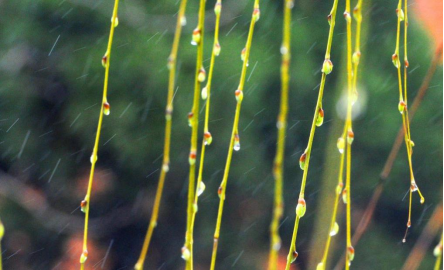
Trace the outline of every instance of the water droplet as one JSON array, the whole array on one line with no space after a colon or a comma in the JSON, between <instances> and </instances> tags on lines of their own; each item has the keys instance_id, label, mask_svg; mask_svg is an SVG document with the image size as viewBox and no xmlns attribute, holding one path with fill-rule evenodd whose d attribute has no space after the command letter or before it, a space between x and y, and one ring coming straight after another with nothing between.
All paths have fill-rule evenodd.
<instances>
[{"instance_id":1,"label":"water droplet","mask_svg":"<svg viewBox=\"0 0 444 270\"><path fill-rule=\"evenodd\" d=\"M321 263L318 263L316 270L325 270L325 267L323 262L319 262Z\"/></svg>"},{"instance_id":2,"label":"water droplet","mask_svg":"<svg viewBox=\"0 0 444 270\"><path fill-rule=\"evenodd\" d=\"M234 145L233 147L234 151L239 151L240 149L240 139L238 134L235 134L234 139Z\"/></svg>"},{"instance_id":3,"label":"water droplet","mask_svg":"<svg viewBox=\"0 0 444 270\"><path fill-rule=\"evenodd\" d=\"M204 100L206 100L208 96L208 90L206 86L203 88L202 87L201 94L201 98Z\"/></svg>"},{"instance_id":4,"label":"water droplet","mask_svg":"<svg viewBox=\"0 0 444 270\"><path fill-rule=\"evenodd\" d=\"M97 160L97 155L96 155L93 153L90 158L90 161L93 165Z\"/></svg>"},{"instance_id":5,"label":"water droplet","mask_svg":"<svg viewBox=\"0 0 444 270\"><path fill-rule=\"evenodd\" d=\"M190 258L191 254L188 248L184 246L184 248L183 246L181 250L182 256L181 254L182 259L185 259L183 260L188 261Z\"/></svg>"},{"instance_id":6,"label":"water droplet","mask_svg":"<svg viewBox=\"0 0 444 270\"><path fill-rule=\"evenodd\" d=\"M235 91L235 97L237 102L242 102L243 98L243 91L239 89Z\"/></svg>"},{"instance_id":7,"label":"water droplet","mask_svg":"<svg viewBox=\"0 0 444 270\"><path fill-rule=\"evenodd\" d=\"M203 195L202 194L205 190L206 187L203 181L200 181L198 185L197 192L197 196Z\"/></svg>"},{"instance_id":8,"label":"water droplet","mask_svg":"<svg viewBox=\"0 0 444 270\"><path fill-rule=\"evenodd\" d=\"M331 60L329 59L325 59L323 64L322 71L323 73L327 75L331 73L333 69L333 64Z\"/></svg>"},{"instance_id":9,"label":"water droplet","mask_svg":"<svg viewBox=\"0 0 444 270\"><path fill-rule=\"evenodd\" d=\"M169 165L169 163L165 163L162 165L162 169L164 172L168 172L170 168Z\"/></svg>"},{"instance_id":10,"label":"water droplet","mask_svg":"<svg viewBox=\"0 0 444 270\"><path fill-rule=\"evenodd\" d=\"M283 56L284 55L288 53L288 49L287 46L283 45L280 47L280 52Z\"/></svg>"},{"instance_id":11,"label":"water droplet","mask_svg":"<svg viewBox=\"0 0 444 270\"><path fill-rule=\"evenodd\" d=\"M303 198L299 198L298 203L296 209L296 215L300 218L301 218L305 215L306 211L306 203L304 199Z\"/></svg>"},{"instance_id":12,"label":"water droplet","mask_svg":"<svg viewBox=\"0 0 444 270\"><path fill-rule=\"evenodd\" d=\"M198 81L202 83L203 82L205 81L206 77L206 72L204 68L203 67L199 70L198 77Z\"/></svg>"},{"instance_id":13,"label":"water droplet","mask_svg":"<svg viewBox=\"0 0 444 270\"><path fill-rule=\"evenodd\" d=\"M339 137L341 138L338 138L337 143L337 147L340 154L343 154L345 149L345 141L343 137Z\"/></svg>"},{"instance_id":14,"label":"water droplet","mask_svg":"<svg viewBox=\"0 0 444 270\"><path fill-rule=\"evenodd\" d=\"M181 19L181 25L184 26L187 24L187 20L185 16L182 16Z\"/></svg>"},{"instance_id":15,"label":"water droplet","mask_svg":"<svg viewBox=\"0 0 444 270\"><path fill-rule=\"evenodd\" d=\"M86 250L84 250L81 255L80 259L80 263L83 264L86 262L88 255L88 251Z\"/></svg>"},{"instance_id":16,"label":"water droplet","mask_svg":"<svg viewBox=\"0 0 444 270\"><path fill-rule=\"evenodd\" d=\"M335 222L330 232L330 236L334 236L337 235L337 234L339 230L339 224L338 226L337 222Z\"/></svg>"},{"instance_id":17,"label":"water droplet","mask_svg":"<svg viewBox=\"0 0 444 270\"><path fill-rule=\"evenodd\" d=\"M443 248L442 244L438 244L434 249L433 253L435 257L437 257L441 255L442 253Z\"/></svg>"},{"instance_id":18,"label":"water droplet","mask_svg":"<svg viewBox=\"0 0 444 270\"><path fill-rule=\"evenodd\" d=\"M119 20L117 16L114 21L114 28L118 26L119 24ZM113 18L111 18L111 23L113 23Z\"/></svg>"}]
</instances>

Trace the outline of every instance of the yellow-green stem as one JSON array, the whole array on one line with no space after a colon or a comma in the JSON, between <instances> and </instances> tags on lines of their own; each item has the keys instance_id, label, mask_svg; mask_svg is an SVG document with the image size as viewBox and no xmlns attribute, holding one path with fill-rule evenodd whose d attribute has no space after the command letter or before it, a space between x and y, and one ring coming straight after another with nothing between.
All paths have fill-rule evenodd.
<instances>
[{"instance_id":1,"label":"yellow-green stem","mask_svg":"<svg viewBox=\"0 0 444 270\"><path fill-rule=\"evenodd\" d=\"M115 0L113 12L111 20L110 32L109 37L107 48L105 55L105 62L104 60L105 72L103 94L101 107L99 117L95 141L92 155L91 160L91 167L87 191L84 201L87 205L84 205L85 217L84 227L83 250L80 259L81 270L85 269L85 264L88 254L87 246L88 234L88 227L90 207L90 201L93 181L94 175L95 166L97 159L98 147L99 143L102 124L104 112L104 104L107 103L107 96L109 73L110 63L111 59L111 55L112 43L114 34L114 30L117 25L117 19L119 0Z\"/></svg>"},{"instance_id":2,"label":"yellow-green stem","mask_svg":"<svg viewBox=\"0 0 444 270\"><path fill-rule=\"evenodd\" d=\"M434 270L440 270L441 268L440 269L442 258L442 254L443 240L443 236L441 233L441 239L439 244L441 251L438 255L436 259L435 266L434 265Z\"/></svg>"},{"instance_id":3,"label":"yellow-green stem","mask_svg":"<svg viewBox=\"0 0 444 270\"><path fill-rule=\"evenodd\" d=\"M235 135L238 135L238 126L241 107L242 99L241 97L238 97L233 125L228 152L224 173L222 181L219 188L218 192L220 199L215 230L213 241L213 246L210 269L214 270L215 268L217 253L218 242L219 240L221 223L225 198L226 192L227 183L231 162L234 147ZM260 14L259 5L259 0L255 0L253 12L252 17L250 24L248 36L245 49L245 57L243 61L241 76L239 85L236 91L240 91L239 93L243 95L244 86L246 77L246 73L248 64L254 29L256 22L259 18Z\"/></svg>"},{"instance_id":4,"label":"yellow-green stem","mask_svg":"<svg viewBox=\"0 0 444 270\"><path fill-rule=\"evenodd\" d=\"M184 19L187 2L187 0L182 0L180 5L176 24L176 28L174 38L172 49L168 60L169 76L168 87L167 102L165 114L165 121L166 119L163 158L162 165L157 188L152 212L150 221L139 258L135 266L136 270L142 270L146 258L153 232L157 224L158 215L165 181L166 175L169 170L170 158L171 131L172 125L173 99L175 84L175 78L177 55L181 34L182 26L182 22Z\"/></svg>"},{"instance_id":5,"label":"yellow-green stem","mask_svg":"<svg viewBox=\"0 0 444 270\"><path fill-rule=\"evenodd\" d=\"M213 48L211 56L208 78L206 86L206 96L206 106L204 124L204 134L202 142L199 169L195 192L194 195L193 209L189 231L190 237L192 240L194 236L194 225L197 212L198 208L198 203L199 191L202 180L203 173L205 152L206 146L212 143L205 136L209 134L209 119L210 109L211 87L216 54L214 51L219 49L220 53L219 35L220 15L221 10L220 9L217 13L216 9L220 8L221 9L222 5L222 0L217 0L215 8L216 19L215 26L215 31L213 44ZM190 251L193 255L192 247L193 249L193 244L191 241L191 249Z\"/></svg>"},{"instance_id":6,"label":"yellow-green stem","mask_svg":"<svg viewBox=\"0 0 444 270\"><path fill-rule=\"evenodd\" d=\"M270 227L270 249L268 270L277 270L277 261L278 255L281 245L281 239L279 235L279 223L282 217L284 205L282 192L283 188L284 153L285 151L285 140L287 124L289 86L290 74L289 72L291 56L291 10L294 4L293 0L284 0L283 38L281 49L282 58L281 67L281 93L280 110L277 122L278 133L276 154L273 167L273 173L275 180L275 184L273 210L273 215Z\"/></svg>"},{"instance_id":7,"label":"yellow-green stem","mask_svg":"<svg viewBox=\"0 0 444 270\"><path fill-rule=\"evenodd\" d=\"M326 77L326 73L324 71L322 74L319 92L314 115L312 123L311 128L308 144L306 151L306 158L300 192L299 198L303 199L304 195L307 177L309 167L310 157L316 126L316 122L319 114L319 110L322 105L322 100ZM330 55L335 23L336 17L337 8L338 0L334 0L333 6L330 14L328 18L330 22L330 27L325 58L326 60L330 60ZM296 215L294 227L292 236L292 240L287 258L286 270L290 270L290 265L293 259L293 255L296 250L296 242L299 223L300 218Z\"/></svg>"},{"instance_id":8,"label":"yellow-green stem","mask_svg":"<svg viewBox=\"0 0 444 270\"><path fill-rule=\"evenodd\" d=\"M193 211L193 204L195 192L195 179L197 151L199 119L199 102L201 82L199 80L199 74L203 67L203 63L204 28L205 8L206 0L200 0L197 30L199 31L200 37L197 42L197 52L196 63L195 80L193 101L191 123L192 130L191 135L190 157L189 160L190 162L188 196L187 217L187 223L185 240L185 244L184 248L188 250L189 254L189 258L184 258L186 261L186 270L193 270L193 240L191 232L191 222ZM194 162L191 157L194 153Z\"/></svg>"}]
</instances>

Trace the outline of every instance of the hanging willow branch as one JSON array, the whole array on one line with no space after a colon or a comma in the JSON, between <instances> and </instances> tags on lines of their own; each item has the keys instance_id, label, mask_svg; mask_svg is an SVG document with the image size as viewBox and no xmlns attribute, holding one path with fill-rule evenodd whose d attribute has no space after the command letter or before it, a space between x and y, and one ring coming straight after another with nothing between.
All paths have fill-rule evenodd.
<instances>
[{"instance_id":1,"label":"hanging willow branch","mask_svg":"<svg viewBox=\"0 0 444 270\"><path fill-rule=\"evenodd\" d=\"M152 236L154 230L157 225L157 221L166 175L170 168L170 153L171 135L172 123L173 101L175 82L175 76L177 59L177 55L181 34L182 26L186 24L185 11L187 3L187 0L182 0L180 5L177 19L176 28L172 49L167 64L169 71L167 102L165 114L165 118L166 122L165 127L165 133L163 157L162 166L159 178L158 185L155 197L153 209L150 221L140 255L135 267L136 270L142 270L145 261Z\"/></svg>"},{"instance_id":2,"label":"hanging willow branch","mask_svg":"<svg viewBox=\"0 0 444 270\"><path fill-rule=\"evenodd\" d=\"M91 192L94 176L95 165L97 161L99 140L100 140L100 136L103 118L103 115L110 115L110 105L107 100L108 83L111 55L112 43L114 34L114 30L118 25L118 16L117 18L118 10L119 0L115 0L113 12L111 20L111 24L109 37L107 49L102 59L102 64L105 69L104 85L103 90L102 105L100 111L96 135L93 152L90 159L91 163L91 168L88 185L86 196L80 205L81 207L81 211L85 213L84 237L83 242L83 250L80 259L81 269L83 270L88 256L87 242L88 238L88 227L90 207Z\"/></svg>"}]
</instances>

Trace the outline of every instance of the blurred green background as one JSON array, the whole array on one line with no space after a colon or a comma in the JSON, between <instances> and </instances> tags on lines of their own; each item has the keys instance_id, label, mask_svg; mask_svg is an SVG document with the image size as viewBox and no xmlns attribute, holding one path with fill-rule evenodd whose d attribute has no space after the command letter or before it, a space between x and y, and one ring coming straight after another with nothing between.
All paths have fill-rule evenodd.
<instances>
[{"instance_id":1,"label":"blurred green background","mask_svg":"<svg viewBox=\"0 0 444 270\"><path fill-rule=\"evenodd\" d=\"M22 1L0 1L0 216L7 230L2 247L5 269L77 269L81 248L84 216L78 208L85 194L102 92L104 70L100 62L106 48L113 1L71 0ZM111 114L104 120L91 206L91 228L87 269L132 269L139 254L151 211L161 162L168 72L166 62L172 43L179 0L158 1L122 0L119 11L119 25L115 32L111 63L108 100L111 105ZM280 95L280 46L282 35L282 1L262 0L261 17L254 34L240 123L241 151L234 153L229 179L218 256L218 269L266 269L273 193L272 162L275 154L276 126ZM411 125L412 137L415 142L413 161L417 182L426 198L425 205L419 205L419 198L414 194L412 225L406 244L401 244L408 213L409 174L405 146L401 148L369 229L357 246L353 269L400 269L436 206L442 203L443 147L443 124L442 66L438 66L427 93ZM352 196L353 226L357 225L379 180L379 176L401 124L401 118L397 109L398 95L396 71L391 62L395 41L397 1L365 0L361 64L358 82L360 95L355 114L352 172ZM298 164L299 156L306 147L320 80L328 32L327 16L334 1L303 0L295 2L293 13L290 106L285 165L285 212L280 231L283 242L281 253L283 261L289 248L302 173ZM245 44L253 1L225 0L223 4L220 42L222 50L216 62L213 84L210 129L214 139L207 151L204 174L207 189L200 198L195 231L195 253L196 269L208 269L218 203L217 189L222 178L235 108L234 92L239 81L241 66L240 53ZM189 1L186 13L188 22L184 29L178 56L177 91L174 101L171 168L167 178L159 219L147 260L146 269L181 269L184 265L179 252L184 242L190 129L186 119L192 103L196 48L190 44L192 31L197 23L198 1ZM306 193L307 215L302 219L298 239L299 256L294 269L307 269L319 260L327 234L332 205L319 200L332 201L337 176L339 155L334 149L343 121L341 97L344 90L345 42L344 1L340 1L332 51L334 72L328 76L324 97L325 123L316 133ZM432 39L414 12L410 12L409 43L409 101L413 100L427 71L436 49ZM338 217L340 232L333 240L330 261L336 263L345 247L345 217L341 210ZM214 28L213 0L208 0L204 64L208 68ZM430 269L435 262L431 251L438 240L437 235L419 269ZM417 2L411 1L411 9L417 8Z\"/></svg>"}]
</instances>

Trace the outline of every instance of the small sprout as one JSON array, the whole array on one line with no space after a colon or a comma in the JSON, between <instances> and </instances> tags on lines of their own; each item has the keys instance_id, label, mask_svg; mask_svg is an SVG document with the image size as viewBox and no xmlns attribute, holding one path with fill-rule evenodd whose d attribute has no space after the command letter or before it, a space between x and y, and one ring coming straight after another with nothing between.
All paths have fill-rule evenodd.
<instances>
[{"instance_id":1,"label":"small sprout","mask_svg":"<svg viewBox=\"0 0 444 270\"><path fill-rule=\"evenodd\" d=\"M321 126L322 126L324 119L324 110L321 108L319 108L317 120L316 118L316 126L320 127Z\"/></svg>"},{"instance_id":2,"label":"small sprout","mask_svg":"<svg viewBox=\"0 0 444 270\"><path fill-rule=\"evenodd\" d=\"M96 163L97 159L97 155L93 153L90 158L90 162L93 164Z\"/></svg>"},{"instance_id":3,"label":"small sprout","mask_svg":"<svg viewBox=\"0 0 444 270\"><path fill-rule=\"evenodd\" d=\"M341 194L343 187L343 183L341 182L340 184L339 182L336 188L336 194L339 195Z\"/></svg>"},{"instance_id":4,"label":"small sprout","mask_svg":"<svg viewBox=\"0 0 444 270\"><path fill-rule=\"evenodd\" d=\"M410 189L412 192L416 192L418 189L416 182L413 180L411 183Z\"/></svg>"},{"instance_id":5,"label":"small sprout","mask_svg":"<svg viewBox=\"0 0 444 270\"><path fill-rule=\"evenodd\" d=\"M108 63L108 52L106 52L102 58L101 61L103 67L106 68Z\"/></svg>"},{"instance_id":6,"label":"small sprout","mask_svg":"<svg viewBox=\"0 0 444 270\"><path fill-rule=\"evenodd\" d=\"M405 59L404 62L405 68L408 68L409 67L409 63L408 59Z\"/></svg>"},{"instance_id":7,"label":"small sprout","mask_svg":"<svg viewBox=\"0 0 444 270\"><path fill-rule=\"evenodd\" d=\"M322 67L322 72L326 75L330 74L332 72L333 68L333 64L331 60L329 59L325 59Z\"/></svg>"},{"instance_id":8,"label":"small sprout","mask_svg":"<svg viewBox=\"0 0 444 270\"><path fill-rule=\"evenodd\" d=\"M235 91L235 97L238 103L242 102L243 98L243 91L239 89Z\"/></svg>"},{"instance_id":9,"label":"small sprout","mask_svg":"<svg viewBox=\"0 0 444 270\"><path fill-rule=\"evenodd\" d=\"M356 20L361 20L362 18L361 14L359 13L360 9L359 11L359 7L357 4L353 10L353 15Z\"/></svg>"},{"instance_id":10,"label":"small sprout","mask_svg":"<svg viewBox=\"0 0 444 270\"><path fill-rule=\"evenodd\" d=\"M207 131L207 132L204 133L204 143L205 145L209 145L211 144L213 139L211 133Z\"/></svg>"},{"instance_id":11,"label":"small sprout","mask_svg":"<svg viewBox=\"0 0 444 270\"><path fill-rule=\"evenodd\" d=\"M182 247L181 251L182 255L181 254L182 259L185 259L183 260L188 261L190 258L191 254L190 250L186 247L184 247L186 246Z\"/></svg>"},{"instance_id":12,"label":"small sprout","mask_svg":"<svg viewBox=\"0 0 444 270\"><path fill-rule=\"evenodd\" d=\"M343 189L342 194L342 199L344 204L347 204L347 189Z\"/></svg>"},{"instance_id":13,"label":"small sprout","mask_svg":"<svg viewBox=\"0 0 444 270\"><path fill-rule=\"evenodd\" d=\"M402 9L396 9L396 13L398 18L400 21L404 21L405 17L404 13Z\"/></svg>"},{"instance_id":14,"label":"small sprout","mask_svg":"<svg viewBox=\"0 0 444 270\"><path fill-rule=\"evenodd\" d=\"M5 231L5 228L2 222L1 221L0 219L0 241L3 239Z\"/></svg>"},{"instance_id":15,"label":"small sprout","mask_svg":"<svg viewBox=\"0 0 444 270\"><path fill-rule=\"evenodd\" d=\"M196 153L194 150L190 152L189 157L189 163L190 165L194 165L196 161Z\"/></svg>"},{"instance_id":16,"label":"small sprout","mask_svg":"<svg viewBox=\"0 0 444 270\"><path fill-rule=\"evenodd\" d=\"M84 214L86 210L86 208L88 203L86 199L84 200L82 200L80 204L80 209Z\"/></svg>"},{"instance_id":17,"label":"small sprout","mask_svg":"<svg viewBox=\"0 0 444 270\"><path fill-rule=\"evenodd\" d=\"M203 82L205 81L206 77L206 72L204 68L203 67L199 70L198 77L198 81L202 83Z\"/></svg>"},{"instance_id":18,"label":"small sprout","mask_svg":"<svg viewBox=\"0 0 444 270\"><path fill-rule=\"evenodd\" d=\"M104 115L108 116L110 113L110 105L106 100L103 104L103 111Z\"/></svg>"},{"instance_id":19,"label":"small sprout","mask_svg":"<svg viewBox=\"0 0 444 270\"><path fill-rule=\"evenodd\" d=\"M199 196L204 192L206 187L203 181L200 181L198 185L197 192L197 196Z\"/></svg>"},{"instance_id":20,"label":"small sprout","mask_svg":"<svg viewBox=\"0 0 444 270\"><path fill-rule=\"evenodd\" d=\"M192 39L191 43L192 45L196 45L200 43L201 37L201 32L200 28L195 28L192 34Z\"/></svg>"},{"instance_id":21,"label":"small sprout","mask_svg":"<svg viewBox=\"0 0 444 270\"><path fill-rule=\"evenodd\" d=\"M434 249L433 253L435 257L441 256L443 248L442 244L441 243L437 245Z\"/></svg>"},{"instance_id":22,"label":"small sprout","mask_svg":"<svg viewBox=\"0 0 444 270\"><path fill-rule=\"evenodd\" d=\"M350 146L353 142L354 138L354 133L350 127L347 133L347 142Z\"/></svg>"},{"instance_id":23,"label":"small sprout","mask_svg":"<svg viewBox=\"0 0 444 270\"><path fill-rule=\"evenodd\" d=\"M343 154L345 149L345 141L343 137L341 136L342 137L338 138L337 143L337 147L340 154Z\"/></svg>"},{"instance_id":24,"label":"small sprout","mask_svg":"<svg viewBox=\"0 0 444 270\"><path fill-rule=\"evenodd\" d=\"M332 14L330 14L327 16L328 24L331 25Z\"/></svg>"},{"instance_id":25,"label":"small sprout","mask_svg":"<svg viewBox=\"0 0 444 270\"><path fill-rule=\"evenodd\" d=\"M398 109L401 114L402 114L406 111L407 107L407 104L402 100L401 99L398 105Z\"/></svg>"},{"instance_id":26,"label":"small sprout","mask_svg":"<svg viewBox=\"0 0 444 270\"><path fill-rule=\"evenodd\" d=\"M345 19L347 23L351 22L351 17L349 12L345 11L343 14L344 18Z\"/></svg>"},{"instance_id":27,"label":"small sprout","mask_svg":"<svg viewBox=\"0 0 444 270\"><path fill-rule=\"evenodd\" d=\"M170 105L168 105L165 111L165 118L167 121L171 120L172 116L173 109L172 108Z\"/></svg>"},{"instance_id":28,"label":"small sprout","mask_svg":"<svg viewBox=\"0 0 444 270\"><path fill-rule=\"evenodd\" d=\"M220 198L221 198L223 189L222 185L221 187L220 185L217 192L219 197Z\"/></svg>"},{"instance_id":29,"label":"small sprout","mask_svg":"<svg viewBox=\"0 0 444 270\"><path fill-rule=\"evenodd\" d=\"M215 56L219 56L221 51L221 47L219 43L220 42L216 42L213 48L213 52Z\"/></svg>"},{"instance_id":30,"label":"small sprout","mask_svg":"<svg viewBox=\"0 0 444 270\"><path fill-rule=\"evenodd\" d=\"M235 134L234 139L234 145L233 147L234 151L239 151L240 149L240 139L238 134Z\"/></svg>"},{"instance_id":31,"label":"small sprout","mask_svg":"<svg viewBox=\"0 0 444 270\"><path fill-rule=\"evenodd\" d=\"M337 222L335 222L330 232L330 236L334 236L337 235L337 234L339 230L339 226Z\"/></svg>"},{"instance_id":32,"label":"small sprout","mask_svg":"<svg viewBox=\"0 0 444 270\"><path fill-rule=\"evenodd\" d=\"M214 8L214 11L216 15L220 15L222 7L222 3L219 1L217 1Z\"/></svg>"},{"instance_id":33,"label":"small sprout","mask_svg":"<svg viewBox=\"0 0 444 270\"><path fill-rule=\"evenodd\" d=\"M256 23L260 18L260 10L259 8L255 8L253 12L252 19L253 17L253 21L254 19Z\"/></svg>"},{"instance_id":34,"label":"small sprout","mask_svg":"<svg viewBox=\"0 0 444 270\"><path fill-rule=\"evenodd\" d=\"M394 53L392 56L392 62L396 68L399 68L400 66L400 61L397 53Z\"/></svg>"},{"instance_id":35,"label":"small sprout","mask_svg":"<svg viewBox=\"0 0 444 270\"><path fill-rule=\"evenodd\" d=\"M170 55L168 58L167 63L167 67L170 71L174 66L174 60L173 56Z\"/></svg>"},{"instance_id":36,"label":"small sprout","mask_svg":"<svg viewBox=\"0 0 444 270\"><path fill-rule=\"evenodd\" d=\"M288 53L288 47L286 45L282 45L280 48L280 52L283 56L284 55Z\"/></svg>"},{"instance_id":37,"label":"small sprout","mask_svg":"<svg viewBox=\"0 0 444 270\"><path fill-rule=\"evenodd\" d=\"M411 221L410 220L408 221L406 226L408 227L406 228L410 228L411 226Z\"/></svg>"},{"instance_id":38,"label":"small sprout","mask_svg":"<svg viewBox=\"0 0 444 270\"><path fill-rule=\"evenodd\" d=\"M192 112L188 113L188 125L191 127L193 123L194 115L194 114L195 113Z\"/></svg>"},{"instance_id":39,"label":"small sprout","mask_svg":"<svg viewBox=\"0 0 444 270\"><path fill-rule=\"evenodd\" d=\"M84 250L81 255L80 259L80 263L83 264L86 262L88 255L88 251L86 250Z\"/></svg>"},{"instance_id":40,"label":"small sprout","mask_svg":"<svg viewBox=\"0 0 444 270\"><path fill-rule=\"evenodd\" d=\"M201 94L201 98L204 100L206 100L208 96L208 90L206 86L202 89Z\"/></svg>"},{"instance_id":41,"label":"small sprout","mask_svg":"<svg viewBox=\"0 0 444 270\"><path fill-rule=\"evenodd\" d=\"M169 163L167 162L162 165L162 169L164 172L168 172L170 168L169 165Z\"/></svg>"},{"instance_id":42,"label":"small sprout","mask_svg":"<svg viewBox=\"0 0 444 270\"><path fill-rule=\"evenodd\" d=\"M307 155L305 150L304 153L300 156L299 163L301 169L304 170L305 170L306 159Z\"/></svg>"},{"instance_id":43,"label":"small sprout","mask_svg":"<svg viewBox=\"0 0 444 270\"><path fill-rule=\"evenodd\" d=\"M288 0L287 3L287 8L292 9L294 6L294 0Z\"/></svg>"},{"instance_id":44,"label":"small sprout","mask_svg":"<svg viewBox=\"0 0 444 270\"><path fill-rule=\"evenodd\" d=\"M193 212L196 213L198 212L198 207L197 203L193 203L192 208L193 208Z\"/></svg>"},{"instance_id":45,"label":"small sprout","mask_svg":"<svg viewBox=\"0 0 444 270\"><path fill-rule=\"evenodd\" d=\"M244 61L245 61L246 53L246 48L243 48L241 52L241 60Z\"/></svg>"},{"instance_id":46,"label":"small sprout","mask_svg":"<svg viewBox=\"0 0 444 270\"><path fill-rule=\"evenodd\" d=\"M305 215L306 211L306 203L304 199L303 198L299 198L298 203L296 209L296 215L300 218L301 218Z\"/></svg>"},{"instance_id":47,"label":"small sprout","mask_svg":"<svg viewBox=\"0 0 444 270\"><path fill-rule=\"evenodd\" d=\"M352 57L353 62L355 65L359 64L360 59L361 55L361 52L359 51L355 51Z\"/></svg>"},{"instance_id":48,"label":"small sprout","mask_svg":"<svg viewBox=\"0 0 444 270\"><path fill-rule=\"evenodd\" d=\"M350 245L347 249L347 254L349 262L353 261L355 255L355 251L353 247L351 246Z\"/></svg>"},{"instance_id":49,"label":"small sprout","mask_svg":"<svg viewBox=\"0 0 444 270\"><path fill-rule=\"evenodd\" d=\"M318 264L316 268L316 270L325 270L325 267L323 262L322 262L318 263Z\"/></svg>"},{"instance_id":50,"label":"small sprout","mask_svg":"<svg viewBox=\"0 0 444 270\"><path fill-rule=\"evenodd\" d=\"M425 198L421 196L420 201L421 204L424 204L425 200Z\"/></svg>"},{"instance_id":51,"label":"small sprout","mask_svg":"<svg viewBox=\"0 0 444 270\"><path fill-rule=\"evenodd\" d=\"M118 17L115 17L113 27L114 25L114 28L118 26L119 25L119 21ZM113 23L113 16L111 19L111 23Z\"/></svg>"},{"instance_id":52,"label":"small sprout","mask_svg":"<svg viewBox=\"0 0 444 270\"><path fill-rule=\"evenodd\" d=\"M297 251L293 251L292 255L291 253L291 258L290 262L293 263L295 262L298 257L298 252Z\"/></svg>"},{"instance_id":53,"label":"small sprout","mask_svg":"<svg viewBox=\"0 0 444 270\"><path fill-rule=\"evenodd\" d=\"M187 20L185 16L182 16L181 19L181 25L184 26L187 24Z\"/></svg>"}]
</instances>

